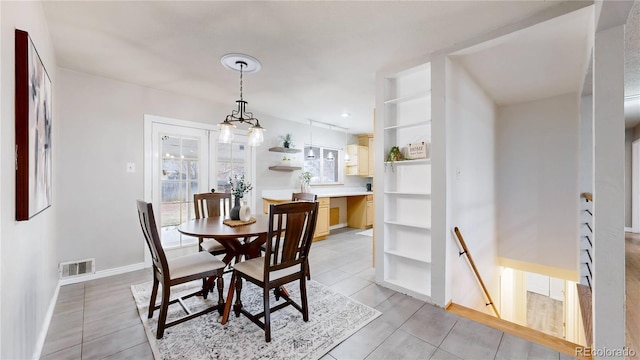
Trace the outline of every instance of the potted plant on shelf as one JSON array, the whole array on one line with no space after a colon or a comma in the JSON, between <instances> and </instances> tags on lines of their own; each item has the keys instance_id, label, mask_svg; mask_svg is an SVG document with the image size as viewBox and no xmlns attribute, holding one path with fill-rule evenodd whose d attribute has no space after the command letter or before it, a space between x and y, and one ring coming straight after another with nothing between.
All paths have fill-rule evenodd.
<instances>
[{"instance_id":1,"label":"potted plant on shelf","mask_svg":"<svg viewBox=\"0 0 640 360\"><path fill-rule=\"evenodd\" d=\"M391 168L393 172L393 162L396 161L400 161L405 160L405 158L403 154L400 150L398 146L392 146L387 156L385 163L385 171L387 163Z\"/></svg>"},{"instance_id":2,"label":"potted plant on shelf","mask_svg":"<svg viewBox=\"0 0 640 360\"><path fill-rule=\"evenodd\" d=\"M231 186L231 192L234 197L234 206L230 212L230 218L233 220L240 220L240 210L241 206L240 202L244 195L253 189L252 183L245 181L245 176L243 173L240 177L236 174L233 178L229 177L229 183Z\"/></svg>"},{"instance_id":3,"label":"potted plant on shelf","mask_svg":"<svg viewBox=\"0 0 640 360\"><path fill-rule=\"evenodd\" d=\"M311 172L307 171L303 171L300 176L301 182L301 192L305 193L309 193L310 181L312 176Z\"/></svg>"},{"instance_id":4,"label":"potted plant on shelf","mask_svg":"<svg viewBox=\"0 0 640 360\"><path fill-rule=\"evenodd\" d=\"M283 147L285 148L289 148L294 146L292 143L292 135L288 133L286 135L282 136L280 136L281 141L282 139Z\"/></svg>"}]
</instances>

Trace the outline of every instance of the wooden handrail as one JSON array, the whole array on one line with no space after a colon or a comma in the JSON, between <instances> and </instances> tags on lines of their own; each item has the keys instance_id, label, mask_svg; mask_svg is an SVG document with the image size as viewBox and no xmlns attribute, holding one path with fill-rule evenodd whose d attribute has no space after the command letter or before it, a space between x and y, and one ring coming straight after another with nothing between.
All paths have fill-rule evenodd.
<instances>
[{"instance_id":1,"label":"wooden handrail","mask_svg":"<svg viewBox=\"0 0 640 360\"><path fill-rule=\"evenodd\" d=\"M582 193L581 196L583 198L587 200L585 201L592 201L593 203L593 194L591 193L584 192L586 193Z\"/></svg>"},{"instance_id":2,"label":"wooden handrail","mask_svg":"<svg viewBox=\"0 0 640 360\"><path fill-rule=\"evenodd\" d=\"M480 284L489 303L485 305L491 305L491 306L497 317L497 318L501 318L499 313L485 285L478 271L474 261L458 228L459 227L454 227L454 231L463 250L463 252L459 253L460 257L461 255L466 254L468 260L474 272L476 277Z\"/></svg>"}]
</instances>

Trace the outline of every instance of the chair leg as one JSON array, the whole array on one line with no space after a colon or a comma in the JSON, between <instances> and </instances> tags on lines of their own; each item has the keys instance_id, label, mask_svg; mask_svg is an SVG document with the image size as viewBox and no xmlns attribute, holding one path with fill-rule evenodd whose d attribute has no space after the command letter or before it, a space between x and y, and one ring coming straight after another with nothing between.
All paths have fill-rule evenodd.
<instances>
[{"instance_id":1,"label":"chair leg","mask_svg":"<svg viewBox=\"0 0 640 360\"><path fill-rule=\"evenodd\" d=\"M157 293L158 288L159 280L154 276L153 282L152 293L151 292L149 307L148 318L152 318L155 308L155 304Z\"/></svg>"},{"instance_id":2,"label":"chair leg","mask_svg":"<svg viewBox=\"0 0 640 360\"><path fill-rule=\"evenodd\" d=\"M307 279L310 280L310 269L308 259L305 262L305 270Z\"/></svg>"},{"instance_id":3,"label":"chair leg","mask_svg":"<svg viewBox=\"0 0 640 360\"><path fill-rule=\"evenodd\" d=\"M160 313L158 321L158 327L156 337L157 339L161 339L163 336L168 310L170 291L169 286L163 287L162 292L162 302L160 310Z\"/></svg>"},{"instance_id":4,"label":"chair leg","mask_svg":"<svg viewBox=\"0 0 640 360\"><path fill-rule=\"evenodd\" d=\"M302 306L303 319L306 323L309 320L308 309L307 293L306 288L306 280L304 276L303 275L300 279L300 290Z\"/></svg>"},{"instance_id":5,"label":"chair leg","mask_svg":"<svg viewBox=\"0 0 640 360\"><path fill-rule=\"evenodd\" d=\"M243 280L241 276L237 276L235 282L235 290L237 294L236 297L236 301L234 305L234 311L236 315L236 317L239 317L241 313L240 311L242 308L241 296L242 288L242 284Z\"/></svg>"},{"instance_id":6,"label":"chair leg","mask_svg":"<svg viewBox=\"0 0 640 360\"><path fill-rule=\"evenodd\" d=\"M266 286L263 291L264 300L264 322L265 340L266 342L270 342L271 338L270 329L270 315L269 292L270 288L269 290Z\"/></svg>"},{"instance_id":7,"label":"chair leg","mask_svg":"<svg viewBox=\"0 0 640 360\"><path fill-rule=\"evenodd\" d=\"M201 296L202 294L203 299L207 299L208 294L209 292L209 288L214 286L212 282L210 286L209 283L210 280L206 280L208 281L204 281L203 287L201 291Z\"/></svg>"}]
</instances>

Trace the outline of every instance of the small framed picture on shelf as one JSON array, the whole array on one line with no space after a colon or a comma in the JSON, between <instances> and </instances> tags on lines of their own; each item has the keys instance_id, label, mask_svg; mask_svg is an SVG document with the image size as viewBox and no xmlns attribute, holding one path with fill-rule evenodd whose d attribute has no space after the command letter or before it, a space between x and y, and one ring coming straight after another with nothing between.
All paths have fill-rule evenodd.
<instances>
[{"instance_id":1,"label":"small framed picture on shelf","mask_svg":"<svg viewBox=\"0 0 640 360\"><path fill-rule=\"evenodd\" d=\"M406 148L406 159L412 160L417 159L424 159L430 157L430 143L423 141L421 142L411 143L410 142Z\"/></svg>"}]
</instances>

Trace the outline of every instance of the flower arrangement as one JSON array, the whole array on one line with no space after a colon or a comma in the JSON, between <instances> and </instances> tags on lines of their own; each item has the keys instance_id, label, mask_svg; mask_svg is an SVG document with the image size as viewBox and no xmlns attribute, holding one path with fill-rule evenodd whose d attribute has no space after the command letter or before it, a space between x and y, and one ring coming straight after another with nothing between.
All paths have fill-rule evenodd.
<instances>
[{"instance_id":1,"label":"flower arrangement","mask_svg":"<svg viewBox=\"0 0 640 360\"><path fill-rule=\"evenodd\" d=\"M300 178L302 182L308 185L310 182L312 176L311 172L307 171L305 171L301 173Z\"/></svg>"},{"instance_id":2,"label":"flower arrangement","mask_svg":"<svg viewBox=\"0 0 640 360\"><path fill-rule=\"evenodd\" d=\"M236 174L233 178L229 177L229 183L231 186L231 192L235 198L242 198L246 192L247 193L254 188L251 183L245 180L245 176L243 173L240 177Z\"/></svg>"}]
</instances>

